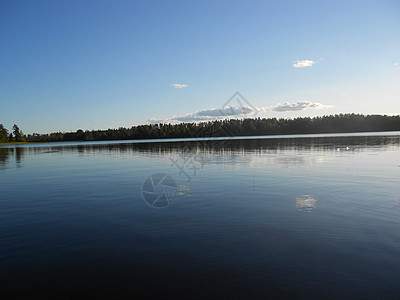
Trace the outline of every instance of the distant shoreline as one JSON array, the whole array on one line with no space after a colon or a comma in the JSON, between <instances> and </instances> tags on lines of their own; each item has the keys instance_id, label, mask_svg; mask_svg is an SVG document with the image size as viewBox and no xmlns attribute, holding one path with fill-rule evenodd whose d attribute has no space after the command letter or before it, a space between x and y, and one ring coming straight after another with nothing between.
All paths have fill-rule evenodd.
<instances>
[{"instance_id":1,"label":"distant shoreline","mask_svg":"<svg viewBox=\"0 0 400 300\"><path fill-rule=\"evenodd\" d=\"M4 143L0 143L0 147L3 146L35 145L58 144L75 144L82 143L87 144L108 143L112 144L127 143L157 143L180 142L190 142L216 140L247 140L268 139L291 138L320 138L339 137L382 136L400 136L400 130L393 130L391 131L387 131L341 132L313 133L303 134L305 133L293 134L284 134L262 135L238 136L207 137L195 138L169 138L131 139L109 140L87 141L84 140L68 141L40 142L24 142Z\"/></svg>"},{"instance_id":2,"label":"distant shoreline","mask_svg":"<svg viewBox=\"0 0 400 300\"><path fill-rule=\"evenodd\" d=\"M400 116L349 114L341 114L318 117L302 117L291 119L261 118L227 119L196 123L167 124L163 123L132 126L131 128L120 127L116 129L98 130L85 130L79 129L75 132L55 132L48 134L40 134L36 133L25 135L15 123L11 133L0 123L0 139L1 145L19 145L37 143L76 142L82 141L89 142L100 141L149 140L188 139L194 140L208 138L227 138L253 136L271 136L294 135L324 134L343 133L372 132L400 131Z\"/></svg>"},{"instance_id":3,"label":"distant shoreline","mask_svg":"<svg viewBox=\"0 0 400 300\"><path fill-rule=\"evenodd\" d=\"M76 141L58 141L50 142L52 141L40 142L16 142L4 143L0 143L0 146L4 146L21 145L26 145L41 144L58 143L65 143L82 142L86 142L82 140L78 140Z\"/></svg>"},{"instance_id":4,"label":"distant shoreline","mask_svg":"<svg viewBox=\"0 0 400 300\"><path fill-rule=\"evenodd\" d=\"M400 130L400 116L374 115L348 114L340 114L320 117L301 117L293 119L261 118L227 119L196 123L165 124L165 123L142 125L134 126L130 128L126 128L122 127L115 129L85 131L80 129L75 132L55 132L48 134L35 134L26 136L27 142L49 142L72 141L100 141L123 140L160 139L191 138L230 137L249 136L308 134L346 133L351 132L369 132L396 131Z\"/></svg>"}]
</instances>

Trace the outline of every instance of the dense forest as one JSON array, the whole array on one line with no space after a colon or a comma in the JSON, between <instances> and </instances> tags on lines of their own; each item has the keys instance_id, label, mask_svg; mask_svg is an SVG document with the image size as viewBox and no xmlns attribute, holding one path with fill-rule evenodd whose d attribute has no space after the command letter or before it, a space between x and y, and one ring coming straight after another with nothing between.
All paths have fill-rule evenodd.
<instances>
[{"instance_id":1,"label":"dense forest","mask_svg":"<svg viewBox=\"0 0 400 300\"><path fill-rule=\"evenodd\" d=\"M227 136L269 135L288 134L334 133L357 132L382 131L396 131L400 130L400 116L374 115L346 114L337 115L310 118L306 117L291 119L263 118L219 120L198 123L162 124L141 125L128 128L121 127L117 129L99 130L86 131L78 130L75 132L57 132L49 134L30 134L26 136L20 130L15 124L10 134L0 123L0 136L1 142L46 142L69 141L88 141L111 140L145 139L176 138L216 137Z\"/></svg>"}]
</instances>

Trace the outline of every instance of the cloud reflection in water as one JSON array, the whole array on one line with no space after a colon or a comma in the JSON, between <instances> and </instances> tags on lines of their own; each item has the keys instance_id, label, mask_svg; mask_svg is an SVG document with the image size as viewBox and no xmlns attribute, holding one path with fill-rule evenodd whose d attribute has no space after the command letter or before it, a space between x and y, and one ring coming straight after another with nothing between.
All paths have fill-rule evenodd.
<instances>
[{"instance_id":1,"label":"cloud reflection in water","mask_svg":"<svg viewBox=\"0 0 400 300\"><path fill-rule=\"evenodd\" d=\"M302 195L301 197L297 197L296 200L296 207L300 210L298 211L303 211L310 212L317 207L317 204L318 200L317 200L311 195Z\"/></svg>"}]
</instances>

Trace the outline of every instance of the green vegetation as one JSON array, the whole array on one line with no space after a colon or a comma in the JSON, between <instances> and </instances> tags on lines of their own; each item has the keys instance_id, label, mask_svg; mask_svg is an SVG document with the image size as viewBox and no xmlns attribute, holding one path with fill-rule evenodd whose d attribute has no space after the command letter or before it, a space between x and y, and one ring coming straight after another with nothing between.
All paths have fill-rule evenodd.
<instances>
[{"instance_id":1,"label":"green vegetation","mask_svg":"<svg viewBox=\"0 0 400 300\"><path fill-rule=\"evenodd\" d=\"M86 131L80 130L73 132L57 132L49 134L39 134L27 135L27 142L86 141L113 140L144 139L179 138L213 137L230 136L268 135L289 134L336 133L354 132L393 131L400 130L400 116L374 115L346 114L309 118L281 119L273 118L235 119L214 121L198 123L183 123L175 125L169 124L162 124L142 125L126 128L121 127L117 129L99 130ZM14 139L16 139L18 131L13 127ZM21 131L19 137L24 137Z\"/></svg>"},{"instance_id":2,"label":"green vegetation","mask_svg":"<svg viewBox=\"0 0 400 300\"><path fill-rule=\"evenodd\" d=\"M12 129L14 137L14 141L17 142L25 142L27 141L25 136L22 131L21 132L19 128L15 123Z\"/></svg>"},{"instance_id":3,"label":"green vegetation","mask_svg":"<svg viewBox=\"0 0 400 300\"><path fill-rule=\"evenodd\" d=\"M9 142L8 131L3 125L4 124L0 124L0 143L7 143Z\"/></svg>"},{"instance_id":4,"label":"green vegetation","mask_svg":"<svg viewBox=\"0 0 400 300\"><path fill-rule=\"evenodd\" d=\"M3 124L0 124L0 144L13 143L26 143L27 141L26 137L16 124L15 123L10 134Z\"/></svg>"},{"instance_id":5,"label":"green vegetation","mask_svg":"<svg viewBox=\"0 0 400 300\"><path fill-rule=\"evenodd\" d=\"M296 134L335 133L356 132L400 131L400 116L374 115L346 114L339 115L318 117L312 118L307 117L291 119L264 118L220 120L198 123L162 124L141 125L128 128L121 127L116 129L84 131L80 129L75 132L57 132L49 134L39 134L35 133L31 135L26 136L15 123L10 133L1 123L0 125L0 144L21 144L29 142L93 141L110 140L147 139L212 137L233 136Z\"/></svg>"}]
</instances>

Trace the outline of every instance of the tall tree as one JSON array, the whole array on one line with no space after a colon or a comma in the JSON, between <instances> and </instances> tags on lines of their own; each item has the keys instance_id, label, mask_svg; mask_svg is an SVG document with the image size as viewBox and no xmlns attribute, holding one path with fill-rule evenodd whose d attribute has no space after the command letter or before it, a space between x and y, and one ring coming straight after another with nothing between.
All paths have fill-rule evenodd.
<instances>
[{"instance_id":1,"label":"tall tree","mask_svg":"<svg viewBox=\"0 0 400 300\"><path fill-rule=\"evenodd\" d=\"M15 123L13 127L13 129L12 127L15 142L26 142L26 139L23 133Z\"/></svg>"},{"instance_id":2,"label":"tall tree","mask_svg":"<svg viewBox=\"0 0 400 300\"><path fill-rule=\"evenodd\" d=\"M5 143L8 142L8 131L4 126L3 124L0 124L0 141L1 143Z\"/></svg>"}]
</instances>

